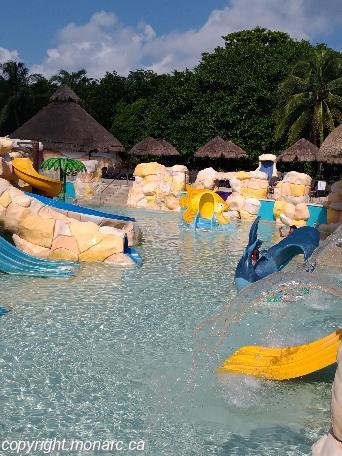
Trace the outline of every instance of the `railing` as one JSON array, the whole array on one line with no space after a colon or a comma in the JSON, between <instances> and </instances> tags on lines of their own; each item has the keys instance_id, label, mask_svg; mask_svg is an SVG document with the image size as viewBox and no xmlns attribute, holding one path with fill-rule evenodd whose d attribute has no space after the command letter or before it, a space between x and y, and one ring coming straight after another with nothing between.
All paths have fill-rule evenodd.
<instances>
[{"instance_id":1,"label":"railing","mask_svg":"<svg viewBox=\"0 0 342 456\"><path fill-rule=\"evenodd\" d=\"M120 183L124 181L125 180L111 179L110 183L103 188L100 193L99 201L99 205L103 204L102 203L102 198L105 191L107 191L110 186L116 182L120 182ZM126 183L127 187L129 186L129 182L128 175L127 176Z\"/></svg>"},{"instance_id":2,"label":"railing","mask_svg":"<svg viewBox=\"0 0 342 456\"><path fill-rule=\"evenodd\" d=\"M99 203L101 206L102 202L102 196L104 192L105 191L114 183L115 179L112 179L110 183L105 187L104 186L104 190L103 188L100 193Z\"/></svg>"}]
</instances>

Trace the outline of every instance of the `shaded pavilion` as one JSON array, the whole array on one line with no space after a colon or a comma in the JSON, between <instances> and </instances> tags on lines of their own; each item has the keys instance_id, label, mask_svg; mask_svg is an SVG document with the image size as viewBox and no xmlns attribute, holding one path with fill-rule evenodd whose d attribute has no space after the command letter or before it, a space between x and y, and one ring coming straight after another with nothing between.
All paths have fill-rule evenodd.
<instances>
[{"instance_id":1,"label":"shaded pavilion","mask_svg":"<svg viewBox=\"0 0 342 456\"><path fill-rule=\"evenodd\" d=\"M318 161L324 163L331 165L342 165L342 124L341 124L333 130L326 138L322 144L319 150L318 155Z\"/></svg>"},{"instance_id":2,"label":"shaded pavilion","mask_svg":"<svg viewBox=\"0 0 342 456\"><path fill-rule=\"evenodd\" d=\"M138 143L130 150L129 155L143 159L149 160L154 159L168 166L176 163L177 162L181 162L181 156L175 147L165 140L161 139L156 139L152 137L147 137Z\"/></svg>"},{"instance_id":3,"label":"shaded pavilion","mask_svg":"<svg viewBox=\"0 0 342 456\"><path fill-rule=\"evenodd\" d=\"M49 104L43 108L30 119L12 133L10 135L11 138L34 140L42 142L44 149L44 158L55 156L65 155L74 158L87 159L101 157L116 159L118 158L118 153L124 151L123 145L88 113L84 110L80 104L80 99L70 87L66 86L62 86L56 90L50 98Z\"/></svg>"},{"instance_id":4,"label":"shaded pavilion","mask_svg":"<svg viewBox=\"0 0 342 456\"><path fill-rule=\"evenodd\" d=\"M199 148L194 155L196 168L212 167L217 170L221 169L228 170L228 160L229 162L229 170L233 170L241 168L241 161L249 158L248 157L247 152L237 145L230 141L217 136L204 145Z\"/></svg>"},{"instance_id":5,"label":"shaded pavilion","mask_svg":"<svg viewBox=\"0 0 342 456\"><path fill-rule=\"evenodd\" d=\"M318 147L306 139L302 138L283 151L281 153L277 158L277 162L293 163L300 162L316 162L317 160L319 149Z\"/></svg>"}]
</instances>

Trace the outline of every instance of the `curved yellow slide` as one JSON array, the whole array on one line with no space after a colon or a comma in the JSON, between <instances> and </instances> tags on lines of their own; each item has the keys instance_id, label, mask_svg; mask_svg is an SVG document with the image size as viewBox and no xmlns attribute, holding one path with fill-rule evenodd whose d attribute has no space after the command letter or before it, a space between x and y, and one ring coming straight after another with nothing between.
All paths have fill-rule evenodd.
<instances>
[{"instance_id":1,"label":"curved yellow slide","mask_svg":"<svg viewBox=\"0 0 342 456\"><path fill-rule=\"evenodd\" d=\"M274 380L285 380L300 377L317 371L335 363L337 358L337 352L342 339L342 329L339 329L323 338L307 344L289 347L277 348L258 346L250 346L242 347L225 360L223 364L217 368L217 373L236 373Z\"/></svg>"},{"instance_id":2,"label":"curved yellow slide","mask_svg":"<svg viewBox=\"0 0 342 456\"><path fill-rule=\"evenodd\" d=\"M33 187L39 189L42 195L52 197L56 196L60 193L62 184L61 181L47 177L38 173L33 167L32 161L28 158L14 158L11 163L16 176Z\"/></svg>"}]
</instances>

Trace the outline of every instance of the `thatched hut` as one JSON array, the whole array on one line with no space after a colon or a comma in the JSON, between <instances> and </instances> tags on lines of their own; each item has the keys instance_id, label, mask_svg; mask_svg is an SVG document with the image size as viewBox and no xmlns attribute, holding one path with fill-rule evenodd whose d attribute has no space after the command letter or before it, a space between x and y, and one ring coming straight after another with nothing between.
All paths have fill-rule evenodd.
<instances>
[{"instance_id":1,"label":"thatched hut","mask_svg":"<svg viewBox=\"0 0 342 456\"><path fill-rule=\"evenodd\" d=\"M318 147L309 141L302 137L300 140L290 146L290 147L283 151L281 153L277 158L277 162L285 162L289 163L300 162L313 162L317 161L317 156L319 151Z\"/></svg>"},{"instance_id":2,"label":"thatched hut","mask_svg":"<svg viewBox=\"0 0 342 456\"><path fill-rule=\"evenodd\" d=\"M333 130L327 137L322 144L319 150L318 155L318 161L329 164L334 165L342 165L342 124L341 124Z\"/></svg>"},{"instance_id":3,"label":"thatched hut","mask_svg":"<svg viewBox=\"0 0 342 456\"><path fill-rule=\"evenodd\" d=\"M67 86L62 86L51 96L49 104L42 109L35 115L10 135L11 138L16 138L34 140L42 142L44 147L44 158L51 156L65 155L70 157L82 159L94 159L101 158L117 159L117 153L124 151L123 145L109 132L81 107L79 98L71 88Z\"/></svg>"},{"instance_id":4,"label":"thatched hut","mask_svg":"<svg viewBox=\"0 0 342 456\"><path fill-rule=\"evenodd\" d=\"M194 156L197 158L225 159L232 159L236 160L240 159L247 158L247 153L241 148L237 145L230 141L226 141L220 137L216 137L197 150Z\"/></svg>"},{"instance_id":5,"label":"thatched hut","mask_svg":"<svg viewBox=\"0 0 342 456\"><path fill-rule=\"evenodd\" d=\"M162 139L156 139L152 137L147 137L138 143L131 149L130 154L134 156L157 157L179 157L180 155L176 149L176 148L166 141Z\"/></svg>"}]
</instances>

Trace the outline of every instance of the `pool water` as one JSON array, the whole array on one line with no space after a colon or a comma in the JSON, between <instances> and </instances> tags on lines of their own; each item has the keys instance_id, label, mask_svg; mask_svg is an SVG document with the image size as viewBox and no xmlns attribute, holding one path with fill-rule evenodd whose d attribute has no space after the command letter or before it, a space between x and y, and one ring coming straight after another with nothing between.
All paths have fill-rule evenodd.
<instances>
[{"instance_id":1,"label":"pool water","mask_svg":"<svg viewBox=\"0 0 342 456\"><path fill-rule=\"evenodd\" d=\"M0 439L63 439L145 441L147 446L142 454L157 456L210 455L296 455L309 455L311 444L329 428L330 391L335 369L331 368L305 379L279 383L238 376L217 375L214 370L235 348L252 343L282 345L302 343L324 336L340 325L339 299L324 291L293 287L281 301L251 296L254 306L236 307L233 273L248 236L249 223L242 223L211 231L193 231L182 224L178 214L120 210L121 214L136 217L143 230L144 242L138 249L144 259L143 267L117 267L95 264L83 264L77 276L69 280L35 279L1 275L2 305L12 310L0 319L1 352L0 357ZM274 224L265 223L260 226L260 235L268 245L277 240ZM215 326L234 316L225 337L217 337ZM95 450L85 454L109 454Z\"/></svg>"}]
</instances>

